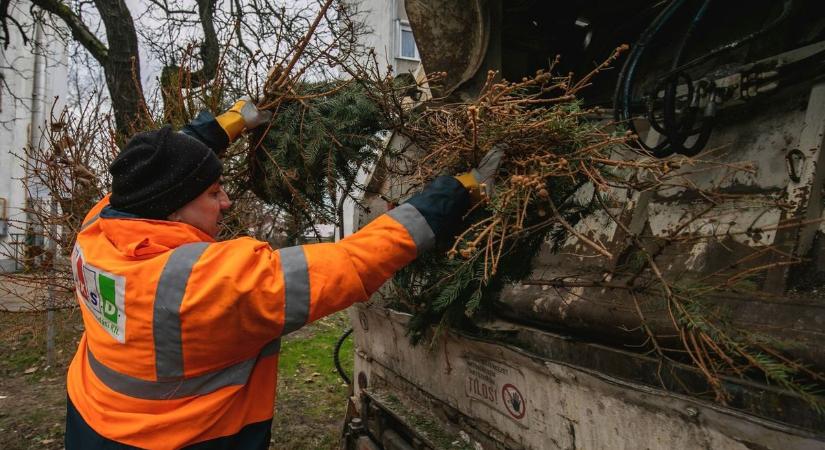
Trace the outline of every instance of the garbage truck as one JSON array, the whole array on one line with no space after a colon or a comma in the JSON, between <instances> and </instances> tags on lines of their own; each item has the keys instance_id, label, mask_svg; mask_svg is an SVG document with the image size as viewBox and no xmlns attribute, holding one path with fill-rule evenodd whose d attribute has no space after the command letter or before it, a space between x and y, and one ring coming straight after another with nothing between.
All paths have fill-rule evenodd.
<instances>
[{"instance_id":1,"label":"garbage truck","mask_svg":"<svg viewBox=\"0 0 825 450\"><path fill-rule=\"evenodd\" d=\"M671 277L708 274L750 252L770 248L799 258L799 264L772 266L753 280L757 285L750 295L722 294L711 299L726 309L733 324L790 344L783 351L815 372L825 370L825 197L825 17L820 0L588 0L567 2L536 0L406 0L406 10L425 72L446 74L432 96L459 101L475 98L491 70L506 80L519 80L555 63L554 72L586 74L622 43L631 48L611 69L600 72L581 96L593 120L627 124L651 156L663 159L683 155L699 158L709 152L721 163L747 163L753 169L734 177L721 170L689 174L695 184L731 194L701 226L714 228L717 238L660 255L661 266ZM560 250L544 242L529 262L530 275L506 284L499 292L493 316L475 324L480 333L443 329L435 339L414 345L407 334L410 315L382 290L372 301L350 309L355 352L352 391L341 444L350 449L717 449L744 450L825 448L825 415L797 393L758 377L726 376L720 380L729 396L723 403L714 397L699 369L690 363L666 362L645 350L641 320L626 296L595 284L561 282L572 267L602 281L610 266L582 259L580 243L572 236ZM629 194L619 211L623 226L589 224L599 242L620 244L629 229L653 237L671 232L688 210L700 207L706 199L680 191ZM365 224L388 209L396 186L379 162L367 181L368 189L354 223ZM781 198L783 207L741 208L743 200ZM666 311L651 312L643 326L666 329ZM668 107L690 117L690 125L663 119ZM793 220L799 227L776 226Z\"/></svg>"}]
</instances>

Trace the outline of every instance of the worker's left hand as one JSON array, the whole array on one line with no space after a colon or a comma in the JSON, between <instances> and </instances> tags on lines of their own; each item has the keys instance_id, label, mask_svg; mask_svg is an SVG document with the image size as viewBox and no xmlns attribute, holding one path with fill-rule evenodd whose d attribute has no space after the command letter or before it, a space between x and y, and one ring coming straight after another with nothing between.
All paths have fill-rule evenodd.
<instances>
[{"instance_id":1,"label":"worker's left hand","mask_svg":"<svg viewBox=\"0 0 825 450\"><path fill-rule=\"evenodd\" d=\"M249 130L269 122L273 115L271 111L261 111L249 97L245 96L234 104L228 111L216 117L216 121L226 133L230 142L240 137L244 130Z\"/></svg>"},{"instance_id":2,"label":"worker's left hand","mask_svg":"<svg viewBox=\"0 0 825 450\"><path fill-rule=\"evenodd\" d=\"M271 121L273 114L271 111L260 111L250 97L244 95L229 111L237 111L242 117L247 129L252 129Z\"/></svg>"},{"instance_id":3,"label":"worker's left hand","mask_svg":"<svg viewBox=\"0 0 825 450\"><path fill-rule=\"evenodd\" d=\"M473 204L485 198L489 199L492 195L494 188L494 181L499 169L504 152L504 147L500 145L496 145L489 150L482 159L477 167L469 172L456 176L456 179L464 185L470 193Z\"/></svg>"}]
</instances>

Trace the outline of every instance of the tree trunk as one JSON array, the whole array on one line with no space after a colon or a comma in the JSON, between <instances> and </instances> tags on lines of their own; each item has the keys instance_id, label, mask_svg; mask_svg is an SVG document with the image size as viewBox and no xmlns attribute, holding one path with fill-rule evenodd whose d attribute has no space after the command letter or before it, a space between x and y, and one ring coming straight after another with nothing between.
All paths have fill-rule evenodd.
<instances>
[{"instance_id":1,"label":"tree trunk","mask_svg":"<svg viewBox=\"0 0 825 450\"><path fill-rule=\"evenodd\" d=\"M62 0L29 0L35 5L59 17L69 28L74 38L102 65L113 108L119 142L124 142L135 132L147 128L151 119L147 111L140 78L140 64L137 34L132 16L124 0L93 0L105 27L107 43L103 43L88 28L70 6ZM198 0L198 12L205 39L200 54L203 64L203 68L186 76L196 86L204 86L214 78L219 64L219 45L213 19L215 0ZM166 105L167 113L173 106L174 96L169 95L172 89L181 89L178 77L179 67L170 66L163 69L161 78L164 100L173 105ZM3 8L7 8L7 2L0 0L0 25L4 26L8 18Z\"/></svg>"},{"instance_id":2,"label":"tree trunk","mask_svg":"<svg viewBox=\"0 0 825 450\"><path fill-rule=\"evenodd\" d=\"M119 140L123 141L132 135L140 126L142 118L148 118L145 114L145 103L140 78L138 39L133 20L124 0L93 0L105 26L108 45L102 42L87 27L69 5L60 0L30 0L33 4L59 17L68 27L74 39L82 45L103 67L114 113Z\"/></svg>"},{"instance_id":3,"label":"tree trunk","mask_svg":"<svg viewBox=\"0 0 825 450\"><path fill-rule=\"evenodd\" d=\"M146 107L140 79L140 67L137 35L132 17L124 0L94 0L105 26L108 43L108 55L102 64L113 108L117 130L120 139L126 139L140 129L140 125L144 119L148 119L144 113Z\"/></svg>"}]
</instances>

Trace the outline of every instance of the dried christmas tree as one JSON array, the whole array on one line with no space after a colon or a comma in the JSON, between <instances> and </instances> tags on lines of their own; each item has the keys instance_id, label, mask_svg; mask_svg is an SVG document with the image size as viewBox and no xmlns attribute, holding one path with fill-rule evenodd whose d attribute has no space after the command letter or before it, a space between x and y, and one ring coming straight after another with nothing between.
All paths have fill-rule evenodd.
<instances>
[{"instance_id":1,"label":"dried christmas tree","mask_svg":"<svg viewBox=\"0 0 825 450\"><path fill-rule=\"evenodd\" d=\"M398 107L405 102L392 98L400 91L391 85L376 89L372 94L394 122L395 132L403 135L418 152L414 159L398 155L399 167L386 163L388 172L395 171L414 185L422 185L439 174L469 171L494 145L506 149L493 195L470 211L455 238L400 272L389 295L395 306L413 313L410 330L413 341L421 340L433 328L457 327L472 331L476 321L495 305L498 290L505 282L517 282L530 273L532 258L542 242L558 249L572 238L587 250L585 257L603 259L605 270L601 279L578 278L575 267L569 280L551 280L553 288L592 287L621 291L637 311L647 340L643 348L663 361L691 363L705 378L717 401L724 403L730 398L721 379L726 376L753 377L792 390L819 412L824 408L820 392L825 376L811 364L789 357L775 339L735 326L712 300L713 296L753 288L742 282L775 266L799 263L799 259L778 257L767 266L756 263L769 249L757 250L729 268L689 284L680 275L664 271L657 260L665 250L686 251L679 243L715 240L713 233L684 233L704 215L731 198L729 194L696 187L689 178L693 171L721 169L734 173L754 170L749 166L680 157L658 160L634 144L637 137L621 131L622 125L592 118L601 116L596 109L583 108L577 96L596 72L608 66L621 52L621 47L603 65L577 81L571 76L553 76L552 68L517 82L498 81L492 72L475 100L451 103L438 99L406 111ZM615 214L616 207L632 193L661 191L676 188L703 198L709 206L694 214L686 214L665 237L646 236L631 232ZM576 226L585 216L599 213L626 233L626 243L612 248ZM641 303L669 312L673 335L664 337L645 326L646 318ZM435 74L422 84L436 82L442 74ZM800 226L791 222L780 227Z\"/></svg>"},{"instance_id":2,"label":"dried christmas tree","mask_svg":"<svg viewBox=\"0 0 825 450\"><path fill-rule=\"evenodd\" d=\"M386 148L381 169L404 180L406 186L422 186L439 174L468 172L494 145L506 149L493 195L470 210L453 238L397 274L391 294L395 306L413 313L410 328L412 340L420 340L431 328L457 327L472 330L477 319L494 306L500 286L523 279L530 271L531 259L542 242L558 249L572 238L588 251L587 257L602 258L613 271L607 280L552 280L553 287L592 285L625 292L637 309L647 340L644 349L664 361L689 362L701 372L720 403L729 398L721 379L726 376L759 377L795 392L819 410L823 401L817 390L825 380L822 373L784 354L778 344L759 334L736 328L709 299L715 294L741 288L741 282L770 267L755 267L748 261L689 286L660 269L657 259L665 249L685 241L684 231L706 211L686 216L665 239L628 232L625 247L611 248L576 225L590 214L601 213L621 229L624 225L612 212L619 202L617 194L678 188L694 192L714 208L722 194L694 187L686 175L717 163L686 158L657 159L634 146L635 136L622 132L622 125L596 119L600 111L583 107L578 97L595 74L609 66L621 54L621 47L603 64L582 78L554 75L553 67L516 82L500 80L491 72L479 93L473 100L433 99L422 102L409 101L408 94L438 81L444 74L431 74L425 80L406 86L376 70L352 70L353 84L306 85L286 82L285 72L274 71L269 91L277 93L267 105L278 112L271 128L257 137L250 160L256 192L263 198L292 207L295 214L305 214L306 223L331 216L335 187L351 188L356 170L374 159L375 132L383 126L410 143L403 149ZM645 325L644 303L668 310L678 349ZM693 234L690 239L714 239L712 235ZM750 170L746 165L727 168L733 171ZM414 158L405 153L408 146L415 149ZM773 265L796 263L779 259Z\"/></svg>"},{"instance_id":3,"label":"dried christmas tree","mask_svg":"<svg viewBox=\"0 0 825 450\"><path fill-rule=\"evenodd\" d=\"M553 76L551 68L518 82L497 81L495 72L489 73L486 83L474 101L425 106L409 112L395 126L425 154L405 170L422 184L439 174L464 172L473 168L488 150L496 146L504 149L501 169L496 181L494 194L470 211L464 226L444 249L418 261L396 277L397 297L406 300L415 315L412 326L414 340L429 324L454 325L470 318L490 304L498 287L506 280L517 280L526 275L531 255L545 238L558 245L573 234L597 253L607 256L611 253L601 244L576 231L574 224L596 206L595 197L609 186L628 185L627 173L643 171L658 177L664 177L669 164L637 153L626 144L634 138L611 124L587 120L595 111L581 108L576 95L598 71L610 64L623 49L617 49L616 53L592 73L577 82L570 76ZM595 195L585 199L574 196L585 185L596 186Z\"/></svg>"}]
</instances>

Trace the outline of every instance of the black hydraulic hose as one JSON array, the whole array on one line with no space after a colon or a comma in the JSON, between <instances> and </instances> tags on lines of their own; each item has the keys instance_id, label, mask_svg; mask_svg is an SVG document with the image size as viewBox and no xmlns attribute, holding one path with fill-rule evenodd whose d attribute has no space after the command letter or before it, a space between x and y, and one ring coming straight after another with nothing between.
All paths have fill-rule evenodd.
<instances>
[{"instance_id":1,"label":"black hydraulic hose","mask_svg":"<svg viewBox=\"0 0 825 450\"><path fill-rule=\"evenodd\" d=\"M793 8L794 0L785 0L782 13L768 25L738 40L728 43L716 48L705 54L683 64L673 68L667 73L663 75L664 79L672 76L676 73L683 71L702 63L713 57L725 52L736 49L742 45L759 37L771 31L787 19L790 15Z\"/></svg>"},{"instance_id":2,"label":"black hydraulic hose","mask_svg":"<svg viewBox=\"0 0 825 450\"><path fill-rule=\"evenodd\" d=\"M626 107L624 101L629 95L629 91L632 84L632 80L636 65L650 39L658 33L662 26L672 15L685 0L675 0L672 3L659 13L650 25L644 30L639 39L632 47L630 52L618 76L616 87L614 93L614 105L622 107L614 108L614 117L616 121L626 120L629 116L629 108Z\"/></svg>"},{"instance_id":3,"label":"black hydraulic hose","mask_svg":"<svg viewBox=\"0 0 825 450\"><path fill-rule=\"evenodd\" d=\"M693 120L696 117L690 115L681 124L677 124L676 115L676 92L680 76L686 79L689 89L688 98L690 102L693 98L695 89L691 80L684 72L677 72L677 74L670 78L667 83L665 90L664 101L664 115L665 129L672 130L677 130L681 133L690 131L693 127ZM712 0L705 0L694 16L684 34L674 57L671 69L677 67L681 61L685 49L696 28L705 14L709 5Z\"/></svg>"},{"instance_id":4,"label":"black hydraulic hose","mask_svg":"<svg viewBox=\"0 0 825 450\"><path fill-rule=\"evenodd\" d=\"M664 127L670 145L653 155L662 158L677 153L693 152L696 148L701 149L697 144L704 140L701 135L691 148L686 148L684 144L690 136L694 134L693 129L698 110L698 105L693 105L695 92L692 81L684 72L680 71L668 79L664 93L663 112ZM684 34L674 57L671 70L678 67L685 49L696 28L704 16L712 0L705 0L697 11ZM689 87L688 99L689 103L680 122L676 116L676 92L680 78L685 78ZM710 129L703 123L702 132L710 133Z\"/></svg>"},{"instance_id":5,"label":"black hydraulic hose","mask_svg":"<svg viewBox=\"0 0 825 450\"><path fill-rule=\"evenodd\" d=\"M638 63L645 51L647 46L655 35L660 31L662 27L684 3L686 0L675 0L660 13L642 34L637 42L633 47L619 75L614 96L614 117L617 122L626 122L629 130L638 135L637 131L631 117L630 108L630 100L632 93L633 80ZM667 140L654 147L649 146L640 140L640 144L649 151L659 151L667 145Z\"/></svg>"},{"instance_id":6,"label":"black hydraulic hose","mask_svg":"<svg viewBox=\"0 0 825 450\"><path fill-rule=\"evenodd\" d=\"M338 339L336 342L333 353L333 359L335 367L339 375L343 380L346 384L351 385L352 382L345 372L341 364L340 359L340 351L344 342L349 335L353 332L353 328L348 328Z\"/></svg>"},{"instance_id":7,"label":"black hydraulic hose","mask_svg":"<svg viewBox=\"0 0 825 450\"><path fill-rule=\"evenodd\" d=\"M647 117L651 127L662 135L666 136L669 132L664 125L659 122L655 115L654 100L653 95L649 95L647 105ZM677 84L679 80L683 81L688 90L686 97L689 98L693 98L695 94L695 87L691 81L690 77L683 73L680 73L675 76ZM674 81L670 80L665 80L655 86L654 95L660 91L666 91L668 85Z\"/></svg>"},{"instance_id":8,"label":"black hydraulic hose","mask_svg":"<svg viewBox=\"0 0 825 450\"><path fill-rule=\"evenodd\" d=\"M674 58L671 69L675 69L679 65L688 42L707 11L708 8L712 0L705 0L695 14L683 36Z\"/></svg>"},{"instance_id":9,"label":"black hydraulic hose","mask_svg":"<svg viewBox=\"0 0 825 450\"><path fill-rule=\"evenodd\" d=\"M684 71L723 53L737 48L771 31L790 17L794 6L794 0L784 0L782 13L766 26L737 40L723 45L686 63L682 63L683 53L694 31L708 9L711 0L705 0L695 14L678 47L670 71L661 77L652 97L647 98L647 115L651 128L660 133L662 141L653 147L640 140L640 145L657 157L665 157L677 152L690 156L697 154L707 144L712 130L714 114L713 105L708 105L708 109L704 112L699 129L694 129L699 115L699 92ZM629 130L638 135L631 113L632 95L637 67L649 44L680 7L684 4L686 0L672 0L656 17L644 31L632 49L619 74L614 95L614 117L617 122L626 122ZM680 81L686 81L688 89L687 104L681 117L677 117L676 91ZM654 113L655 92L659 91L660 87L664 88L662 119L661 124ZM691 136L697 136L692 146L684 145Z\"/></svg>"},{"instance_id":10,"label":"black hydraulic hose","mask_svg":"<svg viewBox=\"0 0 825 450\"><path fill-rule=\"evenodd\" d=\"M689 147L682 147L680 153L686 156L694 156L700 152L706 145L709 140L713 126L713 117L705 117L702 122L702 126L697 134L699 135L693 145Z\"/></svg>"}]
</instances>

